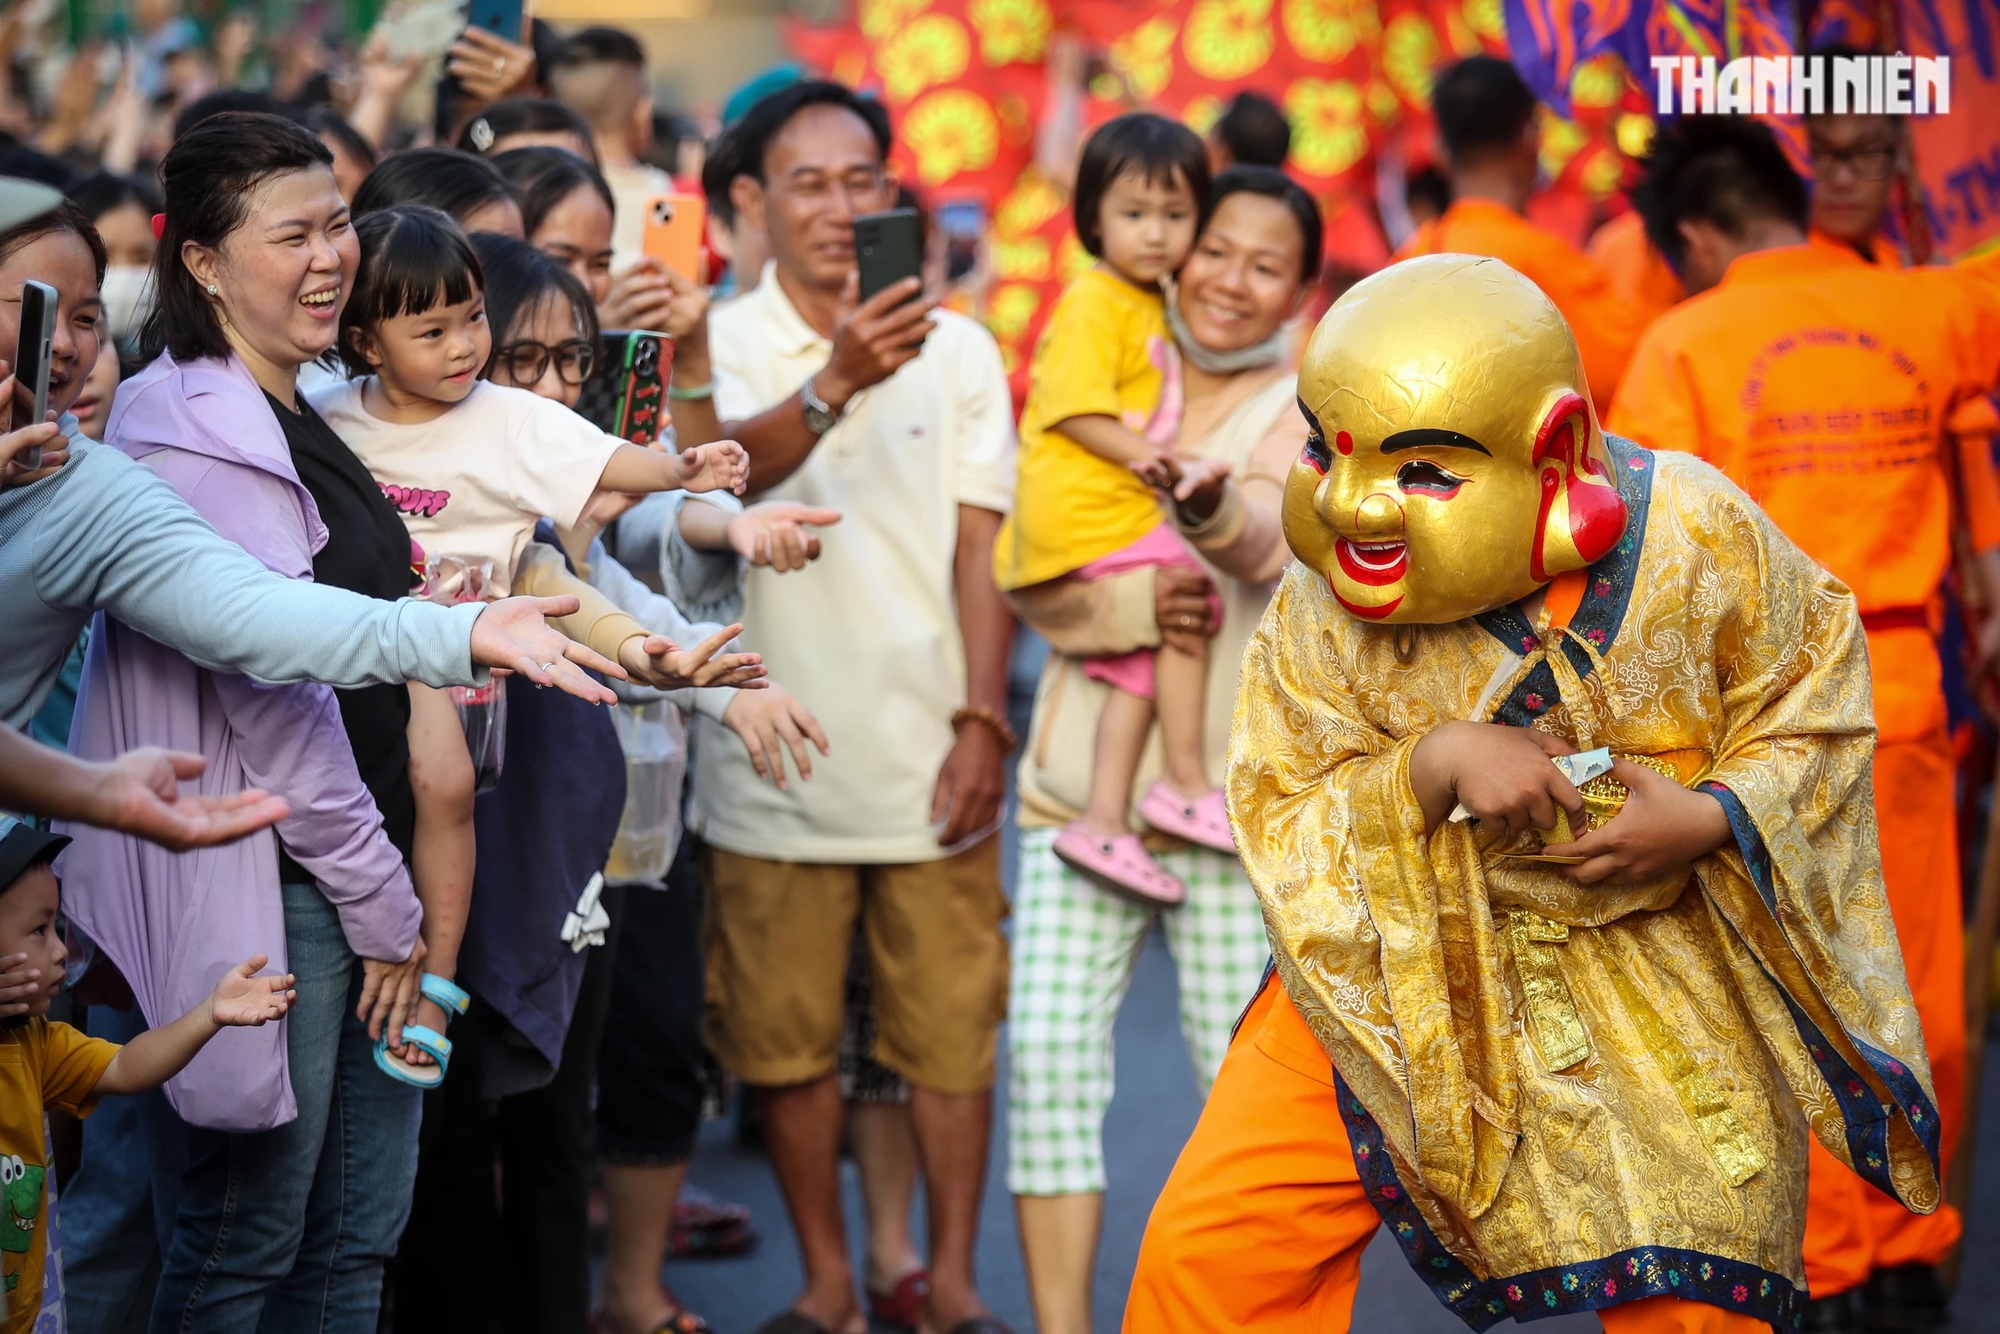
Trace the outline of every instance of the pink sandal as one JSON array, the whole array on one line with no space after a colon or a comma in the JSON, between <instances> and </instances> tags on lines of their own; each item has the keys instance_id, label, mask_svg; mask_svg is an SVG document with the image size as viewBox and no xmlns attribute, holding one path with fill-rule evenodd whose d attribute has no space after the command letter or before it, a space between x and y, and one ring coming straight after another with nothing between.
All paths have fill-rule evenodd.
<instances>
[{"instance_id":1,"label":"pink sandal","mask_svg":"<svg viewBox=\"0 0 2000 1334\"><path fill-rule=\"evenodd\" d=\"M1153 829L1214 850L1234 855L1238 851L1229 824L1224 793L1219 789L1213 789L1200 798L1190 801L1162 781L1155 781L1140 804L1139 813Z\"/></svg>"},{"instance_id":2,"label":"pink sandal","mask_svg":"<svg viewBox=\"0 0 2000 1334\"><path fill-rule=\"evenodd\" d=\"M1108 839L1078 820L1068 824L1053 843L1054 854L1073 869L1112 890L1151 906L1178 906L1186 900L1186 886L1158 864L1146 850L1136 834L1127 833Z\"/></svg>"}]
</instances>

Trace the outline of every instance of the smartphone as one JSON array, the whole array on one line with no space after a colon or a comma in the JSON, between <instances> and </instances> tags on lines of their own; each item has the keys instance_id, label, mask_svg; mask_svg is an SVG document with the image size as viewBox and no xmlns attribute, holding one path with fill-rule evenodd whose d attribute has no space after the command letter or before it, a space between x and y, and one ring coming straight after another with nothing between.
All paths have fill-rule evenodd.
<instances>
[{"instance_id":1,"label":"smartphone","mask_svg":"<svg viewBox=\"0 0 2000 1334\"><path fill-rule=\"evenodd\" d=\"M986 212L984 204L976 199L962 199L943 202L937 207L937 217L946 241L946 278L953 283L961 281L976 268L980 244L986 230Z\"/></svg>"},{"instance_id":2,"label":"smartphone","mask_svg":"<svg viewBox=\"0 0 2000 1334\"><path fill-rule=\"evenodd\" d=\"M857 217L854 221L860 300L864 302L885 289L906 278L921 277L923 252L920 220L915 209L902 208Z\"/></svg>"},{"instance_id":3,"label":"smartphone","mask_svg":"<svg viewBox=\"0 0 2000 1334\"><path fill-rule=\"evenodd\" d=\"M647 202L641 251L696 284L704 281L700 259L705 238L706 198L700 194L673 193L654 197Z\"/></svg>"},{"instance_id":4,"label":"smartphone","mask_svg":"<svg viewBox=\"0 0 2000 1334\"><path fill-rule=\"evenodd\" d=\"M641 446L655 444L669 420L665 391L671 374L673 342L666 334L651 331L635 330L605 336L615 370L616 403L610 433Z\"/></svg>"},{"instance_id":5,"label":"smartphone","mask_svg":"<svg viewBox=\"0 0 2000 1334\"><path fill-rule=\"evenodd\" d=\"M521 39L523 15L523 0L467 0L467 21L469 26L482 28L510 42L518 43Z\"/></svg>"},{"instance_id":6,"label":"smartphone","mask_svg":"<svg viewBox=\"0 0 2000 1334\"><path fill-rule=\"evenodd\" d=\"M55 288L43 282L31 280L23 284L18 345L14 360L16 427L43 422L47 416L49 365L59 297ZM27 471L41 467L42 447L36 446L22 454L22 465Z\"/></svg>"}]
</instances>

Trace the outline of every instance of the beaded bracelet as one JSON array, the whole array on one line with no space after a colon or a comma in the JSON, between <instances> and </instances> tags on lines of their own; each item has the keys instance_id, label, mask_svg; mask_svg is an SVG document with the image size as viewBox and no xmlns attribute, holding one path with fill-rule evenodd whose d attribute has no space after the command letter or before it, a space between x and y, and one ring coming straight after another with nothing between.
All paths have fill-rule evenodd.
<instances>
[{"instance_id":1,"label":"beaded bracelet","mask_svg":"<svg viewBox=\"0 0 2000 1334\"><path fill-rule=\"evenodd\" d=\"M951 718L951 724L955 732L963 723L970 722L978 723L988 729L1000 743L1004 752L1012 752L1019 741L1014 730L1006 720L992 709L981 706L967 706L954 712Z\"/></svg>"}]
</instances>

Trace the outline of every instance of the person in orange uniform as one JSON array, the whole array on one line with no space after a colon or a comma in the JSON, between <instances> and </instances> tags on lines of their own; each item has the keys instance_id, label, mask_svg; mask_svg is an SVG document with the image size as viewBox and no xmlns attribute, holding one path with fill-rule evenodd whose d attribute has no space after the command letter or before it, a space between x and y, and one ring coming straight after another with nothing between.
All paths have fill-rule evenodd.
<instances>
[{"instance_id":1,"label":"person in orange uniform","mask_svg":"<svg viewBox=\"0 0 2000 1334\"><path fill-rule=\"evenodd\" d=\"M1395 253L1396 260L1424 254L1457 253L1497 258L1530 279L1551 299L1568 322L1581 351L1593 399L1609 403L1639 330L1633 312L1622 304L1603 270L1575 247L1525 218L1525 210L1538 173L1538 101L1508 60L1483 54L1460 61L1441 74L1433 89L1433 111L1445 146L1452 198L1442 217L1420 226Z\"/></svg>"},{"instance_id":2,"label":"person in orange uniform","mask_svg":"<svg viewBox=\"0 0 2000 1334\"><path fill-rule=\"evenodd\" d=\"M1870 266L1851 246L1807 242L1807 192L1766 127L1732 117L1686 117L1657 140L1639 197L1649 233L1696 293L1645 331L1607 421L1611 431L1653 448L1699 454L1744 488L1788 536L1856 593L1867 634L1878 737L1874 789L1884 881L1936 1081L1946 1156L1963 1117L1965 1052L1962 915L1953 766L1935 637L1951 550L1953 504L1962 505L1990 589L2000 537L1992 506L1992 461L1983 441L1962 449L1945 429L1955 410L1990 388L2000 365L2000 321L1990 287L1951 275ZM1820 1331L1924 1329L1944 1321L1946 1295L1935 1269L1959 1238L1962 1220L1949 1206L1920 1218L1863 1182L1814 1143L1804 1260L1813 1300L1803 1328Z\"/></svg>"},{"instance_id":3,"label":"person in orange uniform","mask_svg":"<svg viewBox=\"0 0 2000 1334\"><path fill-rule=\"evenodd\" d=\"M1644 220L1636 210L1630 209L1600 225L1587 243L1585 254L1604 271L1619 302L1630 312L1636 328L1641 330L1687 295L1683 282L1645 235Z\"/></svg>"},{"instance_id":4,"label":"person in orange uniform","mask_svg":"<svg viewBox=\"0 0 2000 1334\"><path fill-rule=\"evenodd\" d=\"M1830 112L1805 117L1814 177L1808 243L1846 247L1868 263L1890 268L1903 267L1903 254L1883 230L1895 180L1906 168L1907 141L1903 118L1880 114ZM1829 58L1862 54L1848 47L1827 47L1814 53Z\"/></svg>"}]
</instances>

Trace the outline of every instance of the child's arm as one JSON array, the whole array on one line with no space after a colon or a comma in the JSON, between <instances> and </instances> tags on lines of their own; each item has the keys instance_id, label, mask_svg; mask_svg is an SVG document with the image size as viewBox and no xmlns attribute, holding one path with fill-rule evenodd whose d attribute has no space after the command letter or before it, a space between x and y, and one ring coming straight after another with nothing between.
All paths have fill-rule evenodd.
<instances>
[{"instance_id":1,"label":"child's arm","mask_svg":"<svg viewBox=\"0 0 2000 1334\"><path fill-rule=\"evenodd\" d=\"M425 971L451 981L455 976L457 956L468 916L477 856L473 820L476 777L455 708L446 692L411 682L411 716L407 729L410 780L415 800L415 825L411 856L414 890L423 908L421 932L426 949ZM427 1063L430 1058L421 1052L402 1050L399 1030L391 1033L391 1045L402 1058ZM411 1019L443 1032L443 1023L418 1018L413 1008ZM422 1001L418 1004L436 1009L435 1002Z\"/></svg>"},{"instance_id":2,"label":"child's arm","mask_svg":"<svg viewBox=\"0 0 2000 1334\"><path fill-rule=\"evenodd\" d=\"M1152 460L1160 451L1160 446L1149 441L1112 416L1099 414L1089 414L1065 418L1053 424L1050 429L1060 433L1097 457L1123 466Z\"/></svg>"},{"instance_id":3,"label":"child's arm","mask_svg":"<svg viewBox=\"0 0 2000 1334\"><path fill-rule=\"evenodd\" d=\"M747 478L748 459L741 445L732 440L721 440L670 454L626 444L615 450L599 478L598 489L637 493L682 489L692 492L726 490L741 494Z\"/></svg>"},{"instance_id":4,"label":"child's arm","mask_svg":"<svg viewBox=\"0 0 2000 1334\"><path fill-rule=\"evenodd\" d=\"M800 569L820 555L820 537L809 529L839 523L839 511L781 501L763 502L735 515L700 500L691 499L682 506L678 518L680 535L692 549L704 551L733 551L753 565L771 567L781 572Z\"/></svg>"},{"instance_id":5,"label":"child's arm","mask_svg":"<svg viewBox=\"0 0 2000 1334\"><path fill-rule=\"evenodd\" d=\"M260 1026L284 1016L296 999L294 975L263 977L252 976L269 961L266 955L256 955L225 974L208 1000L172 1023L146 1031L119 1049L98 1081L95 1091L98 1095L140 1093L156 1088L181 1071L223 1026Z\"/></svg>"}]
</instances>

